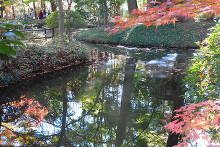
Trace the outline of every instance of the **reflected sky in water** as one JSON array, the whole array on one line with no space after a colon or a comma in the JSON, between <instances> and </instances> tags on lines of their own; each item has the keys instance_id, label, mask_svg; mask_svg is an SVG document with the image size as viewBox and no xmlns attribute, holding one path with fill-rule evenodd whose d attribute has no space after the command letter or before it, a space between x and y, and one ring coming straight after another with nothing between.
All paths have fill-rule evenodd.
<instances>
[{"instance_id":1,"label":"reflected sky in water","mask_svg":"<svg viewBox=\"0 0 220 147\"><path fill-rule=\"evenodd\" d=\"M181 81L184 76L184 72L190 57L192 56L192 51L160 50L149 50L128 48L121 46L117 47L99 46L93 46L92 56L94 64L74 68L44 76L4 89L0 89L1 94L1 98L6 100L2 104L1 125L0 129L2 144L39 145L89 147L118 147L120 146L133 147L139 146L160 147L166 146L167 139L173 139L169 135L163 128L165 115L171 114L173 109L180 107L183 103ZM23 129L23 131L18 131L18 128ZM45 111L38 113L42 109ZM9 117L2 117L7 115Z\"/></svg>"}]
</instances>

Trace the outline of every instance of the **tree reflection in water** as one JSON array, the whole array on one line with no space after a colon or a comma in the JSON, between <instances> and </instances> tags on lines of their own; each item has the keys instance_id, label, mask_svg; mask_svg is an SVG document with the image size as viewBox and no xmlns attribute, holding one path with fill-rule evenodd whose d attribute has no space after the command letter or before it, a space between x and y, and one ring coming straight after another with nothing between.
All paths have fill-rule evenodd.
<instances>
[{"instance_id":1,"label":"tree reflection in water","mask_svg":"<svg viewBox=\"0 0 220 147\"><path fill-rule=\"evenodd\" d=\"M34 128L38 127L41 122L43 121L48 112L46 108L42 106L41 106L39 102L31 98L28 98L24 96L22 96L19 101L18 101L12 103L2 104L1 107L1 123L0 136L1 136L0 140L1 144L13 145L18 144L25 144L29 145L35 143L39 141L37 135L36 131Z\"/></svg>"},{"instance_id":2,"label":"tree reflection in water","mask_svg":"<svg viewBox=\"0 0 220 147\"><path fill-rule=\"evenodd\" d=\"M145 146L156 146L161 147L166 146L167 138L169 147L169 140L178 139L176 136L172 139L172 134L169 135L163 128L164 123L162 120L167 113L172 113L172 109L178 107L183 102L181 96L182 95L180 79L182 78L182 73L185 69L186 62L189 55L185 53L179 53L175 51L158 50L152 51L143 51L139 50L126 52L118 52L114 54L110 48L107 53L104 46L101 50L106 52L94 52L94 59L101 58L106 59L95 63L101 63L101 65L95 64L68 72L59 76L52 80L47 80L48 82L33 85L16 93L16 97L23 94L29 94L39 105L43 109L37 109L34 115L28 114L28 117L22 117L25 110L16 108L11 104L11 108L7 108L15 119L11 119L10 124L26 122L25 128L18 133L28 133L23 130L30 130L29 138L35 138L28 142L18 140L18 144L25 144L29 145L40 144L56 146L92 146L96 147L109 146L109 147L120 146L136 146L140 147ZM5 131L4 124L4 115L2 114L2 123L1 132ZM37 124L33 126L30 120L36 120ZM6 104L1 106L2 113L5 108ZM2 141L7 135L1 134ZM15 143L16 138L11 138ZM24 141L28 138L23 136ZM13 97L9 93L9 97ZM36 119L35 115L39 115ZM45 115L48 110L48 114Z\"/></svg>"}]
</instances>

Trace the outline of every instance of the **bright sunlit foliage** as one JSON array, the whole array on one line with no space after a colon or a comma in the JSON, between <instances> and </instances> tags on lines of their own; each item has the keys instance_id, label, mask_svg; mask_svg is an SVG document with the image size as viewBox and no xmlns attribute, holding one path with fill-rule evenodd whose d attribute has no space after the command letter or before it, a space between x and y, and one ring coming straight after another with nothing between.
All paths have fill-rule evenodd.
<instances>
[{"instance_id":1,"label":"bright sunlit foliage","mask_svg":"<svg viewBox=\"0 0 220 147\"><path fill-rule=\"evenodd\" d=\"M175 23L179 21L181 21L182 17L190 18L194 18L198 16L200 14L205 12L206 13L210 13L216 16L220 14L220 0L189 0L191 1L183 0L168 0L167 2L163 2L163 3L155 1L153 1L146 5L146 9L144 10L133 10L133 14L128 17L124 17L116 16L113 21L115 24L113 28L111 29L111 33L114 33L127 28L133 26L140 24L144 24L146 26L158 26L171 23Z\"/></svg>"}]
</instances>

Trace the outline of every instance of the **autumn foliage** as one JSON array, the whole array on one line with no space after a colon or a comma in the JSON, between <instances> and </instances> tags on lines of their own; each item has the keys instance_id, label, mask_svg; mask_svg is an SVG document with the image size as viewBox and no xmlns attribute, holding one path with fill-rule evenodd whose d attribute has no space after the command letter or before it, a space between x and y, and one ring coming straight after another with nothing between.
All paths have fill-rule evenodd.
<instances>
[{"instance_id":1,"label":"autumn foliage","mask_svg":"<svg viewBox=\"0 0 220 147\"><path fill-rule=\"evenodd\" d=\"M201 139L206 140L206 141L211 143L215 143L220 140L220 99L218 99L214 101L213 100L205 101L200 103L188 105L184 106L179 109L174 111L177 113L174 117L174 121L171 122L166 125L165 124L165 129L173 133L180 134L184 135L182 139L182 143L177 146L186 146L190 143L195 142L199 139Z\"/></svg>"},{"instance_id":2,"label":"autumn foliage","mask_svg":"<svg viewBox=\"0 0 220 147\"><path fill-rule=\"evenodd\" d=\"M23 107L25 108L23 114L27 116L25 117L29 117L33 119L38 123L44 120L44 117L47 115L48 111L45 107L41 106L41 104L37 101L33 99L29 98L27 98L24 96L22 96L20 101L18 102L13 104L14 107L22 108Z\"/></svg>"},{"instance_id":3,"label":"autumn foliage","mask_svg":"<svg viewBox=\"0 0 220 147\"><path fill-rule=\"evenodd\" d=\"M192 63L187 76L185 80L188 89L187 93L188 93L187 101L191 103L197 103L195 104L187 105L175 111L176 115L174 117L172 122L168 123L165 127L170 132L183 135L182 143L177 146L189 146L189 143L195 142L199 140L197 139L202 139L212 143L219 143L215 146L220 146L220 111L219 84L220 74L219 70L220 60L220 51L219 53L220 45L220 26L218 23L213 29L210 36L204 40L201 44L201 48L197 51L197 55L193 58Z\"/></svg>"},{"instance_id":4,"label":"autumn foliage","mask_svg":"<svg viewBox=\"0 0 220 147\"><path fill-rule=\"evenodd\" d=\"M204 13L210 13L216 16L220 14L220 0L166 0L168 1L162 3L157 1L153 1L146 5L146 9L142 9L134 10L130 16L126 17L115 16L113 21L115 24L113 28L111 29L111 33L115 33L121 30L123 30L129 27L134 26L139 24L143 24L146 26L158 26L171 23L175 23L179 21L182 17L190 18L194 18L198 16L199 14Z\"/></svg>"},{"instance_id":5,"label":"autumn foliage","mask_svg":"<svg viewBox=\"0 0 220 147\"><path fill-rule=\"evenodd\" d=\"M2 144L6 144L13 145L17 142L18 144L18 142L22 144L31 144L37 141L37 139L34 135L34 128L36 128L44 119L48 112L48 110L44 107L37 101L31 98L27 98L26 96L21 96L21 100L17 102L13 102L12 104L5 104L1 106L3 110L3 121L1 125L0 136L0 145Z\"/></svg>"}]
</instances>

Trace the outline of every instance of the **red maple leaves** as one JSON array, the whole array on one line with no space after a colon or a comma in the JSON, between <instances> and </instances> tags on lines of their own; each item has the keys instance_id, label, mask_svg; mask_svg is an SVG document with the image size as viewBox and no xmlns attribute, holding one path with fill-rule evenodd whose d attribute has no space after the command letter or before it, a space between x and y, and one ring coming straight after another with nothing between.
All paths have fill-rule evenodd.
<instances>
[{"instance_id":1,"label":"red maple leaves","mask_svg":"<svg viewBox=\"0 0 220 147\"><path fill-rule=\"evenodd\" d=\"M156 4L154 3L156 2L145 5L148 7L144 10L134 10L132 14L128 17L122 17L118 16L114 18L113 22L115 23L114 27L111 29L110 33L115 33L121 30L123 30L129 27L134 26L139 24L143 24L146 26L158 26L171 23L174 23L178 21L180 17L193 18L194 18L199 14L203 12L208 13L206 12L211 13L216 16L220 14L220 0L167 0L168 1L163 3L157 2L156 1L157 6L152 6Z\"/></svg>"},{"instance_id":2,"label":"red maple leaves","mask_svg":"<svg viewBox=\"0 0 220 147\"><path fill-rule=\"evenodd\" d=\"M18 142L23 145L24 144L30 144L36 142L37 142L37 138L34 135L35 129L44 119L48 112L47 108L42 106L38 101L33 99L34 98L28 98L25 96L21 96L19 101L14 102L10 104L6 104L2 105L2 109L3 108L5 113L4 116L9 116L7 117L6 117L1 126L0 135L0 144L5 144L13 146Z\"/></svg>"},{"instance_id":3,"label":"red maple leaves","mask_svg":"<svg viewBox=\"0 0 220 147\"><path fill-rule=\"evenodd\" d=\"M43 121L48 112L48 111L45 107L41 106L41 104L37 101L33 99L29 98L27 98L24 96L22 96L20 101L16 103L13 104L14 107L26 107L23 114L32 118L36 121L39 122Z\"/></svg>"},{"instance_id":4,"label":"red maple leaves","mask_svg":"<svg viewBox=\"0 0 220 147\"><path fill-rule=\"evenodd\" d=\"M173 133L180 134L186 136L182 138L184 144L187 144L187 142L193 142L197 140L198 139L204 139L209 142L215 142L215 140L211 137L220 135L219 128L220 130L220 99L218 99L214 101L209 100L209 101L202 102L197 104L193 104L182 107L179 109L174 111L177 113L174 117L175 120L165 125L165 129L166 129ZM213 132L215 132L214 134L213 136Z\"/></svg>"}]
</instances>

